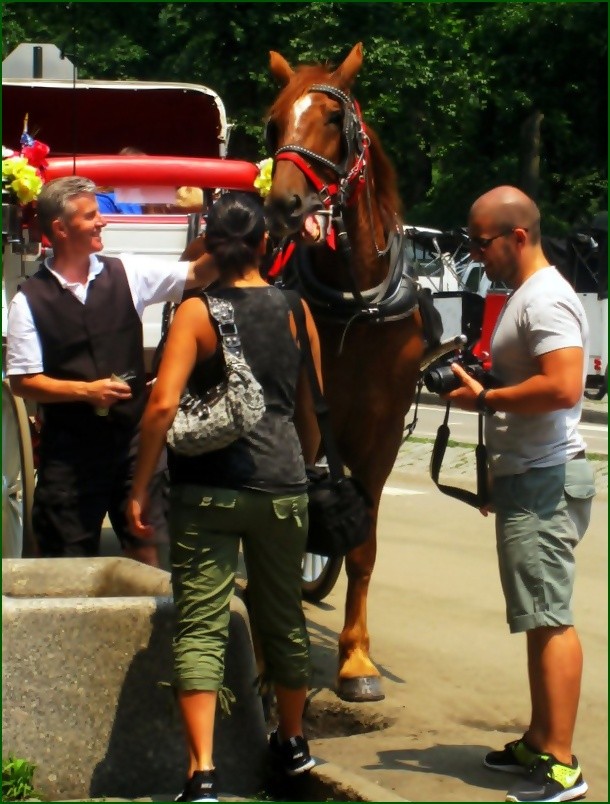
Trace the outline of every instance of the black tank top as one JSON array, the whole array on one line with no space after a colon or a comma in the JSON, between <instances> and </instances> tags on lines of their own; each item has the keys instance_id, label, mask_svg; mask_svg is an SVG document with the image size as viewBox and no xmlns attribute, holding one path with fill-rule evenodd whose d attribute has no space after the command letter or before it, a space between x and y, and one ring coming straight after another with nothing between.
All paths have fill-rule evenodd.
<instances>
[{"instance_id":1,"label":"black tank top","mask_svg":"<svg viewBox=\"0 0 610 804\"><path fill-rule=\"evenodd\" d=\"M277 288L269 287L226 288L212 291L210 295L229 300L234 305L236 323L242 344L243 354L264 391L266 411L255 429L224 449L189 458L168 451L168 462L172 484L193 484L236 489L253 489L275 494L297 494L306 491L306 475L300 443L294 424L294 413L296 389L301 363L301 354L291 334L289 322L289 307L282 291ZM201 392L219 381L218 371L222 361L220 346L214 356L196 366L189 380L189 389Z\"/></svg>"}]
</instances>

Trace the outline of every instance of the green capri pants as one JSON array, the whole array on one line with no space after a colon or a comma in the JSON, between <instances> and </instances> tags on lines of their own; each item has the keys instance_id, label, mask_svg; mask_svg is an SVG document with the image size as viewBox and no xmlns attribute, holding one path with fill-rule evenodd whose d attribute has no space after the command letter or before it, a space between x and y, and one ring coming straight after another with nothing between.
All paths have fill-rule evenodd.
<instances>
[{"instance_id":1,"label":"green capri pants","mask_svg":"<svg viewBox=\"0 0 610 804\"><path fill-rule=\"evenodd\" d=\"M170 529L172 581L177 620L174 642L175 684L181 690L214 691L221 687L224 675L224 661L229 627L230 609L241 538L248 579L248 600L263 654L269 680L295 690L307 684L309 677L309 642L301 600L301 573L308 528L307 495L281 496L257 491L225 489L192 485L179 485L171 488Z\"/></svg>"}]
</instances>

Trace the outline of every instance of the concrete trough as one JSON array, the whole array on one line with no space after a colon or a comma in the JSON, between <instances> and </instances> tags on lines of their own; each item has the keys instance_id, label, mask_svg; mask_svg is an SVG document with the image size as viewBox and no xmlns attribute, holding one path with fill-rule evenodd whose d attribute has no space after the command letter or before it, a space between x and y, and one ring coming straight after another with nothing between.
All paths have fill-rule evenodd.
<instances>
[{"instance_id":1,"label":"concrete trough","mask_svg":"<svg viewBox=\"0 0 610 804\"><path fill-rule=\"evenodd\" d=\"M3 644L2 691L3 753L25 758L36 765L35 786L48 801L82 800L104 796L132 799L150 795L150 790L181 790L187 759L179 713L171 689L174 610L169 573L123 558L94 558L90 559L3 559ZM261 702L254 685L256 672L247 612L241 600L233 598L225 682L237 698L230 717L217 716L215 750L222 789L235 796L251 796L262 788L266 732Z\"/></svg>"}]
</instances>

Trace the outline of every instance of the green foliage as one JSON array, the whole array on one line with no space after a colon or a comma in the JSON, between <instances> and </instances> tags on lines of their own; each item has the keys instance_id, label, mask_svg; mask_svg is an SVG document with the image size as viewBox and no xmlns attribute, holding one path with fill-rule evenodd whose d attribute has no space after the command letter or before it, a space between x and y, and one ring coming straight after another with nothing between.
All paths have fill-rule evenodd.
<instances>
[{"instance_id":1,"label":"green foliage","mask_svg":"<svg viewBox=\"0 0 610 804\"><path fill-rule=\"evenodd\" d=\"M26 760L17 758L9 754L8 758L3 758L2 767L2 801L20 801L39 796L33 786L33 777L36 766Z\"/></svg>"},{"instance_id":2,"label":"green foliage","mask_svg":"<svg viewBox=\"0 0 610 804\"><path fill-rule=\"evenodd\" d=\"M339 64L358 40L364 43L364 63L354 90L368 124L375 128L396 168L408 223L442 227L462 226L473 198L498 183L524 184L522 124L535 111L542 113L539 196L547 233L559 233L589 219L591 214L607 207L607 5L599 2L477 2L394 2L390 3L312 2L33 3L4 1L3 6L3 57L22 41L55 42L77 63L80 78L135 79L200 83L212 87L222 98L233 126L229 149L232 156L258 161L265 155L262 134L265 112L278 91L268 73L269 50L279 50L291 64L317 62ZM193 136L179 120L176 136Z\"/></svg>"}]
</instances>

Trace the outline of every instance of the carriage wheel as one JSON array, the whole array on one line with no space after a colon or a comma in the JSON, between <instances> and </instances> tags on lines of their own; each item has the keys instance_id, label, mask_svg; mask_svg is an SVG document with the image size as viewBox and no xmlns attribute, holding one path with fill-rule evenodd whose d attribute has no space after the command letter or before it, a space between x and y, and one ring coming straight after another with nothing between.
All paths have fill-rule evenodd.
<instances>
[{"instance_id":1,"label":"carriage wheel","mask_svg":"<svg viewBox=\"0 0 610 804\"><path fill-rule=\"evenodd\" d=\"M328 557L310 553L306 553L303 558L302 571L302 593L304 598L311 602L320 602L329 594L334 587L340 573L343 561L343 557Z\"/></svg>"},{"instance_id":2,"label":"carriage wheel","mask_svg":"<svg viewBox=\"0 0 610 804\"><path fill-rule=\"evenodd\" d=\"M34 471L30 424L25 404L22 399L13 395L8 380L3 380L2 389L2 458L3 480L2 515L2 558L33 557L36 553L32 524L32 509L34 485Z\"/></svg>"}]
</instances>

